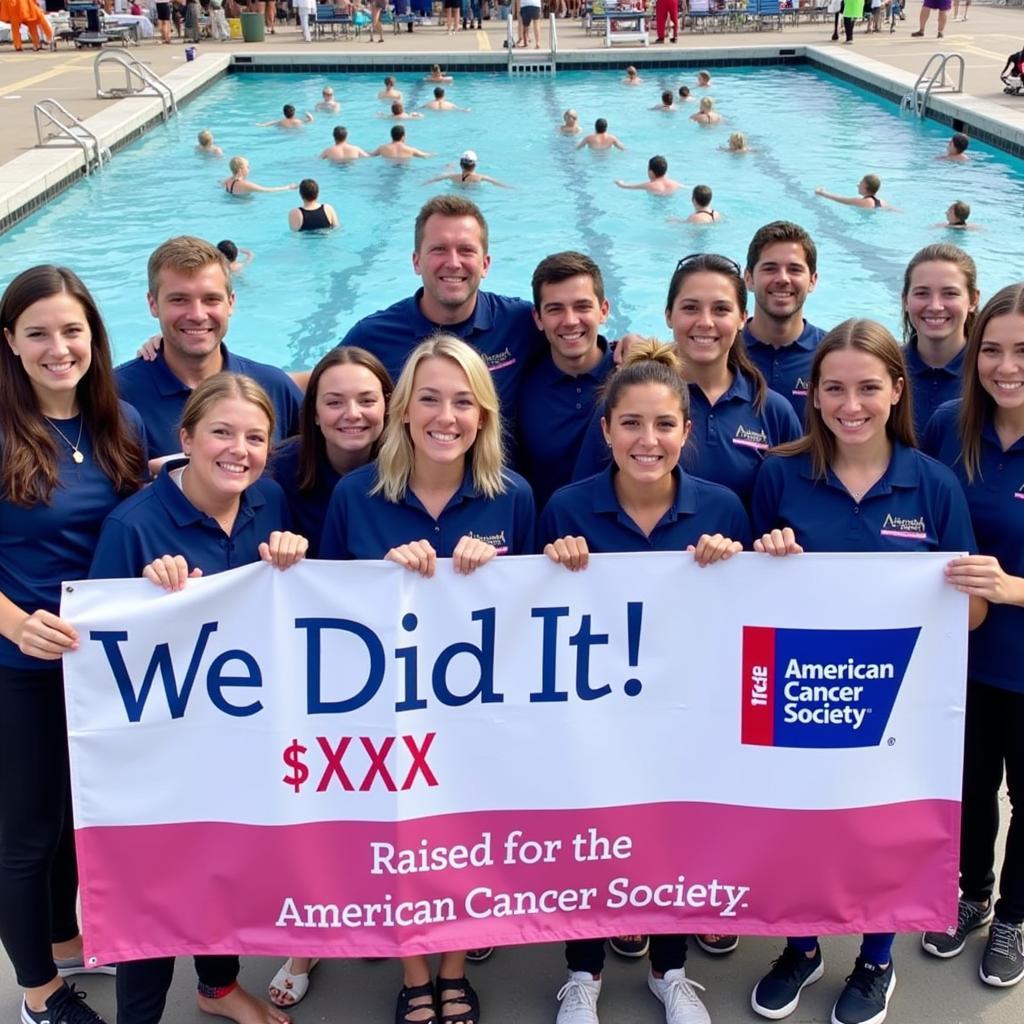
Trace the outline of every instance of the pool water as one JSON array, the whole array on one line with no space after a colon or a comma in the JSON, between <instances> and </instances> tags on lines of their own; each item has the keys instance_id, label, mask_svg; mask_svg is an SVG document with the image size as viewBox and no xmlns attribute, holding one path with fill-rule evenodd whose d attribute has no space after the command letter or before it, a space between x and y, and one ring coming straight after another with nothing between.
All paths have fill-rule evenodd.
<instances>
[{"instance_id":1,"label":"pool water","mask_svg":"<svg viewBox=\"0 0 1024 1024\"><path fill-rule=\"evenodd\" d=\"M513 186L508 190L482 185L464 191L480 204L490 225L492 266L484 287L505 294L528 296L531 271L544 254L573 247L591 254L602 267L612 308L607 334L634 330L667 336L663 311L667 282L678 258L696 251L719 251L742 263L752 231L771 218L793 219L810 231L818 244L820 281L806 308L808 319L826 328L852 315L871 315L898 331L900 289L905 262L922 245L945 240L965 247L977 261L983 298L1022 275L1011 253L1024 233L1024 163L973 141L967 165L940 161L950 129L900 113L890 102L812 69L756 68L717 70L709 91L727 122L708 129L687 120L697 103L676 114L651 111L662 89L694 84L694 71L649 70L642 87L626 88L620 71L560 72L556 77L511 78L505 73L457 75L446 96L472 113L426 111L423 121L405 121L408 143L438 156L397 166L375 158L340 167L316 159L337 123L349 127L349 140L369 151L387 140L392 121L379 117L381 74L229 75L184 107L180 116L117 154L108 169L74 186L0 239L0 286L30 264L56 261L75 268L98 297L120 362L156 327L146 305L146 258L158 243L174 234L193 233L216 242L226 237L256 252L255 262L237 277L238 302L228 341L235 351L288 368L308 366L360 317L411 293L418 284L410 259L415 212L429 196L458 186L423 184L429 176L455 170L462 150L473 148L481 170ZM235 153L249 158L253 182L273 186L314 176L344 225L332 233L295 234L287 230L287 211L299 202L294 192L233 199L218 185ZM606 152L574 151L577 139L557 133L564 108L576 107L585 131L602 115L628 150ZM839 206L813 195L816 185L849 196L868 171L882 177L881 195L902 212L877 213ZM283 102L311 111L329 82L343 110L292 133L254 125L278 116ZM658 152L669 159L669 176L689 186L665 198L615 188L614 179L645 181L647 159ZM690 186L709 183L724 221L709 227L667 222L690 213ZM970 201L979 231L951 231L935 227L955 198ZM433 86L412 72L395 75L410 110L430 99ZM196 132L209 127L225 153L224 162L194 155ZM736 129L744 132L754 152L741 156L719 151Z\"/></svg>"}]
</instances>

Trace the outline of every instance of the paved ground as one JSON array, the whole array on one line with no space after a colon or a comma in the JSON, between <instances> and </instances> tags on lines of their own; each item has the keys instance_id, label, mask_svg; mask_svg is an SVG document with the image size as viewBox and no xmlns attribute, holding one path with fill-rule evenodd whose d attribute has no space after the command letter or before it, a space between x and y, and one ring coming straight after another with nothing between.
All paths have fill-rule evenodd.
<instances>
[{"instance_id":1,"label":"paved ground","mask_svg":"<svg viewBox=\"0 0 1024 1024\"><path fill-rule=\"evenodd\" d=\"M951 962L924 956L916 936L902 936L896 946L898 985L889 1020L906 1024L1017 1024L1024 1020L1024 987L1001 992L980 984L976 971L983 939L973 940L964 955ZM93 55L63 48L56 53L14 53L6 46L0 48L0 164L33 145L32 104L45 96L56 97L85 119L107 104L94 98ZM561 950L555 945L500 951L492 961L471 971L484 1001L484 1021L512 1024L551 1024L556 1010L555 994L564 977ZM400 980L396 963L337 962L320 965L308 998L293 1014L297 1024L389 1021ZM967 91L1024 111L1024 99L1004 98L998 76L1006 55L1024 39L1024 11L975 6L967 24L949 25L942 48L963 53L967 63ZM695 950L688 969L691 976L708 987L706 1002L717 1024L757 1020L749 1009L749 990L779 949L779 943L763 939L744 939L736 955L716 961ZM664 1017L645 987L645 966L611 960L600 1007L606 1024L658 1024ZM903 70L917 71L938 46L932 22L928 39L910 39L920 8L916 2L895 35L857 35L854 49ZM504 30L493 22L487 28L448 38L439 28L418 28L413 35L387 36L382 52L461 53L500 48ZM792 1022L828 1022L830 1007L855 956L856 940L845 938L825 940L826 978L807 992ZM692 47L823 42L831 33L819 24L785 28L783 33L684 34L677 46L681 57ZM168 1024L195 1024L205 1018L195 1009L192 966L182 960L165 1017ZM303 43L296 29L283 27L263 49L359 53L367 44L354 42ZM181 45L164 48L150 41L131 51L161 73L176 67L184 57ZM19 994L9 964L0 956L0 1024L14 1024ZM98 978L85 981L92 1005L114 1021L113 979ZM263 991L278 961L250 960L244 963L243 980L253 991ZM594 45L575 22L561 22L558 30L561 49L583 49Z\"/></svg>"},{"instance_id":2,"label":"paved ground","mask_svg":"<svg viewBox=\"0 0 1024 1024\"><path fill-rule=\"evenodd\" d=\"M966 91L1004 104L1016 111L1024 111L1024 98L1004 97L998 75L1007 54L1024 43L1024 9L973 5L968 23L949 24L941 44L935 37L936 18L933 14L926 39L914 39L909 35L916 27L920 4L913 0L906 21L899 24L896 33L864 34L858 29L854 50L906 71L918 72L930 54L939 49L958 51L966 58ZM31 53L28 47L19 55L6 43L0 50L0 164L36 144L31 106L43 97L55 97L84 120L111 102L96 99L93 72L94 51L77 51L63 43L57 52ZM461 32L451 39L439 27L418 27L414 33L386 34L383 48L373 47L374 56L387 52L459 55L463 53L501 49L505 30L497 21L485 23L485 30ZM684 33L674 48L682 57L693 48L828 42L832 22L788 26L781 32ZM283 26L263 44L203 43L201 49L237 48L240 53L271 50L342 55L368 52L365 41L332 41L304 44L296 26ZM128 51L151 65L158 74L174 69L184 58L181 43L165 48L152 39ZM565 20L558 23L558 48L577 50L601 46L597 37L585 35L578 21ZM543 45L547 45L547 27L542 28Z\"/></svg>"}]
</instances>

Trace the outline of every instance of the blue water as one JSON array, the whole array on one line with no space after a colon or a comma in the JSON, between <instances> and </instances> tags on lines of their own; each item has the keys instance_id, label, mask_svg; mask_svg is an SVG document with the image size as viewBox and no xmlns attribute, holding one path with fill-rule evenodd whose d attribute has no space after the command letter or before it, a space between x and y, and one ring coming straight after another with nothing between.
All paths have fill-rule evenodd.
<instances>
[{"instance_id":1,"label":"blue water","mask_svg":"<svg viewBox=\"0 0 1024 1024\"><path fill-rule=\"evenodd\" d=\"M813 70L757 68L716 71L710 91L727 123L704 129L681 114L651 112L662 88L693 83L693 71L647 71L642 88L620 86L621 71L560 72L556 78L510 79L506 74L458 75L447 96L472 113L426 111L424 120L407 122L407 142L439 155L398 167L376 159L338 168L316 159L336 123L349 127L349 140L368 150L387 140L391 121L378 117L381 75L230 75L182 109L181 116L119 153L106 171L80 183L0 239L0 285L24 267L54 260L76 269L99 298L119 359L127 358L156 325L146 306L145 259L157 243L176 233L195 233L215 242L225 237L256 251L256 261L237 278L238 303L228 340L235 350L286 367L308 366L360 317L409 293L418 285L410 260L414 213L434 192L456 186L423 184L431 175L454 169L463 149L476 149L481 170L514 186L508 191L483 185L469 191L490 222L493 263L485 288L527 297L531 272L540 258L558 249L579 248L599 260L612 306L608 334L630 330L667 335L662 312L668 278L679 256L702 250L720 251L742 263L751 233L770 218L793 219L810 230L819 247L820 281L806 308L809 319L825 328L851 315L872 315L897 330L902 269L915 250L933 241L953 241L967 249L978 263L983 297L1021 276L1012 241L1024 236L1024 163L974 141L966 166L937 161L951 130L898 113L893 104ZM271 186L314 176L342 219L343 230L323 235L298 235L287 231L286 213L298 201L294 192L232 200L219 186L227 164L193 154L196 131L209 127L226 154L249 157L252 181ZM618 190L613 180L645 180L647 159L656 152L668 156L670 178L711 185L725 221L710 228L667 223L667 217L691 213L688 187L669 199ZM603 115L628 152L574 152L575 141L556 132L563 109L576 107L585 129ZM315 124L295 133L254 127L276 116L285 101L311 110L329 81L343 107L340 115L318 115ZM867 171L882 176L882 195L903 212L873 213L839 206L812 195L816 185L850 196ZM934 228L952 199L967 199L982 231L956 232ZM410 110L431 98L432 86L412 73L396 75ZM719 150L731 130L743 130L755 152L739 157Z\"/></svg>"}]
</instances>

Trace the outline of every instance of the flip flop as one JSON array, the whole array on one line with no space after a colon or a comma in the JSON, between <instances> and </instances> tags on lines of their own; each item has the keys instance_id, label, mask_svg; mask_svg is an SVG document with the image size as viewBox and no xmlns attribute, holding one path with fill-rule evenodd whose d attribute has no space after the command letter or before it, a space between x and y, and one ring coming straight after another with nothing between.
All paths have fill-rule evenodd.
<instances>
[{"instance_id":1,"label":"flip flop","mask_svg":"<svg viewBox=\"0 0 1024 1024\"><path fill-rule=\"evenodd\" d=\"M320 961L314 957L307 972L294 974L289 971L292 961L290 957L277 972L268 987L268 996L274 1005L286 1009L296 1005L306 996L309 986L309 976ZM285 997L291 995L290 1001L285 1001ZM278 993L276 998L273 993L275 989Z\"/></svg>"}]
</instances>

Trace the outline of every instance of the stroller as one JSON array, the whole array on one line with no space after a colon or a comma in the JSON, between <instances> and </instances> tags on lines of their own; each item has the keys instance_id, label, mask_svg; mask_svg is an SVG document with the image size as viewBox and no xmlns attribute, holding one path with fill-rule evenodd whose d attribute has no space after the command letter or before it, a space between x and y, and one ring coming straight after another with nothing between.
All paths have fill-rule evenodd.
<instances>
[{"instance_id":1,"label":"stroller","mask_svg":"<svg viewBox=\"0 0 1024 1024\"><path fill-rule=\"evenodd\" d=\"M1021 95L1024 90L1024 47L1021 50L1009 55L1000 76L1004 86L1003 92L1008 95Z\"/></svg>"}]
</instances>

